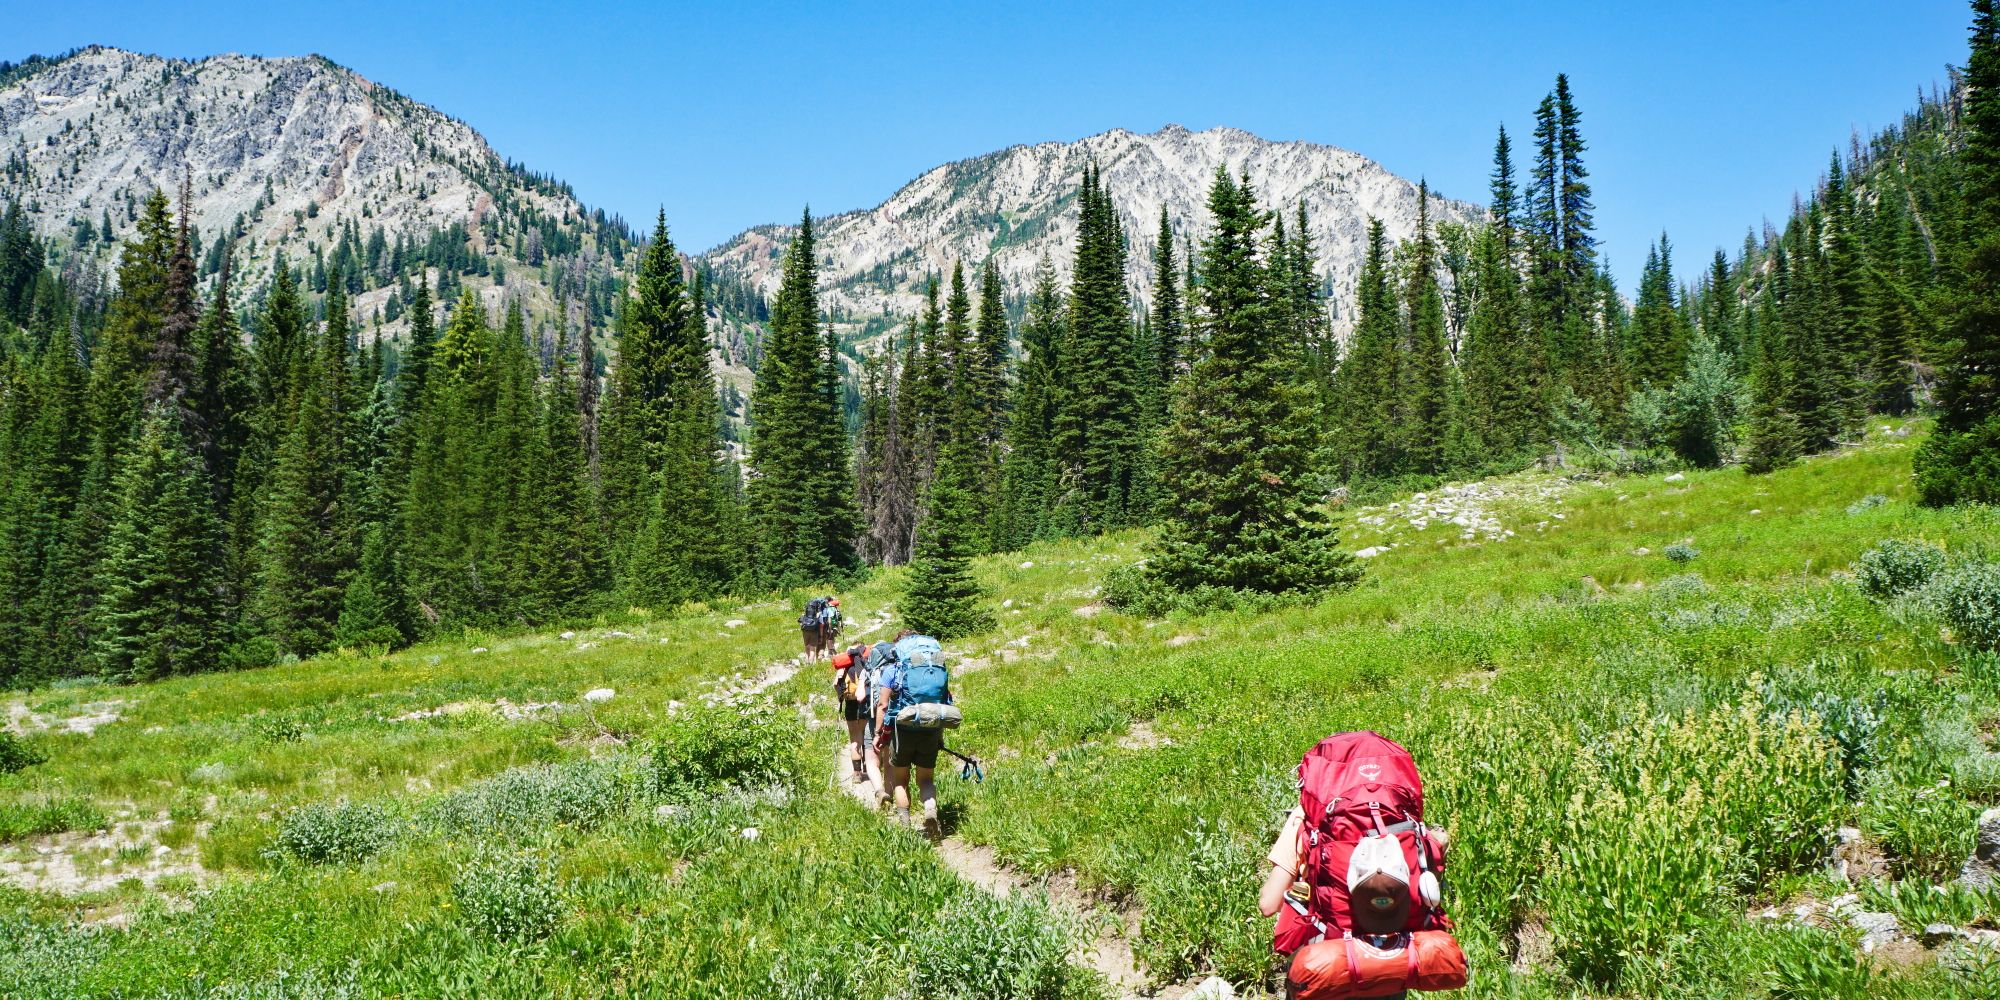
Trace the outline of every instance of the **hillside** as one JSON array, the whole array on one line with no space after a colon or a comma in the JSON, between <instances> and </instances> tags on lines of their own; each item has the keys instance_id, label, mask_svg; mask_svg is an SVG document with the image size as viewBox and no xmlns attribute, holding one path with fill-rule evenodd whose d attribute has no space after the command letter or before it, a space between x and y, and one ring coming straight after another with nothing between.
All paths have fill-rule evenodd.
<instances>
[{"instance_id":1,"label":"hillside","mask_svg":"<svg viewBox=\"0 0 2000 1000\"><path fill-rule=\"evenodd\" d=\"M919 176L877 207L815 220L827 263L822 272L827 309L856 322L885 312L901 318L917 313L926 276L948 271L956 259L975 265L992 256L1010 295L1025 295L1039 258L1047 254L1065 281L1072 263L1077 225L1074 202L1084 166L1099 165L1131 247L1129 277L1142 298L1154 278L1151 251L1163 206L1182 240L1204 238L1205 196L1218 166L1248 176L1262 203L1290 214L1303 202L1319 254L1318 268L1336 305L1336 329L1348 330L1369 217L1381 218L1391 242L1410 238L1416 225L1418 186L1355 152L1307 142L1273 142L1231 127L1196 132L1172 124L1150 135L1116 129L1075 141L1021 145L939 166ZM778 286L781 251L795 226L768 225L751 229L699 258L720 277L745 282L768 297ZM1433 221L1463 223L1483 218L1482 208L1437 197L1431 207Z\"/></svg>"},{"instance_id":2,"label":"hillside","mask_svg":"<svg viewBox=\"0 0 2000 1000\"><path fill-rule=\"evenodd\" d=\"M82 289L94 286L93 274L115 275L116 243L131 235L139 205L155 187L174 195L185 178L191 188L192 224L207 244L198 256L204 278L220 269L222 233L233 242L239 300L263 287L276 253L307 270L317 290L323 290L328 269L343 266L364 331L378 321L393 334L414 276L475 287L494 310L509 295L523 299L532 316L552 318L561 304L587 303L601 325L610 314L629 243L623 222L586 209L566 186L502 159L472 127L321 57L264 58L230 53L191 62L93 46L60 59L32 61L8 75L0 94L0 203L17 199Z\"/></svg>"},{"instance_id":3,"label":"hillside","mask_svg":"<svg viewBox=\"0 0 2000 1000\"><path fill-rule=\"evenodd\" d=\"M942 781L948 838L936 851L827 786L838 729L817 671L792 669L794 602L695 608L669 619L610 619L564 634L468 635L379 657L351 652L268 669L123 687L76 684L6 696L8 727L49 760L0 779L0 974L18 997L455 996L475 983L481 996L1092 997L1131 968L1172 995L1214 973L1249 995L1276 987L1265 922L1253 916L1257 863L1290 800L1289 767L1323 733L1370 726L1408 744L1424 769L1432 820L1454 831L1450 903L1475 967L1474 996L1992 997L2000 895L1944 886L1971 849L1974 816L2000 800L1996 660L1943 633L1921 599L1879 603L1855 585L1850 568L1883 539L1927 538L1961 559L1988 553L2000 524L1987 509L1925 510L1909 502L1914 423L1888 422L1848 450L1755 479L1736 469L1619 478L1528 473L1447 488L1345 513L1347 545L1368 553L1365 583L1306 608L1148 621L1105 609L1095 597L1107 571L1135 558L1141 535L1038 546L980 564L1002 624L960 647L955 684L969 719L951 743L985 758L986 782ZM905 571L881 571L846 596L857 632L888 633Z\"/></svg>"}]
</instances>

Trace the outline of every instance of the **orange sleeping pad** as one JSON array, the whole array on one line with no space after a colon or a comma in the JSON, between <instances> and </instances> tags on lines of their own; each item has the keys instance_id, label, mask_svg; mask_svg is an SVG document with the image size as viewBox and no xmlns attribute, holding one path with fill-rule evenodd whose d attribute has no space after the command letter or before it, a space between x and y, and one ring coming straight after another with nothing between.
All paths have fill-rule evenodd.
<instances>
[{"instance_id":1,"label":"orange sleeping pad","mask_svg":"<svg viewBox=\"0 0 2000 1000\"><path fill-rule=\"evenodd\" d=\"M1354 938L1327 939L1302 948L1293 959L1287 978L1288 996L1294 1000L1332 1000L1391 996L1407 990L1434 991L1461 989L1468 982L1467 961L1458 941L1447 931L1429 930L1403 934L1396 940L1401 946L1383 949Z\"/></svg>"}]
</instances>

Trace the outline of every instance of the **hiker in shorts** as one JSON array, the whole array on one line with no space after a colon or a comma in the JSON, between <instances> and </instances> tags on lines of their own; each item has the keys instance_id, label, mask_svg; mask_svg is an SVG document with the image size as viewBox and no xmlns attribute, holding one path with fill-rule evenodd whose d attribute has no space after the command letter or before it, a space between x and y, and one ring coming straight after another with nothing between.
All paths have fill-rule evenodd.
<instances>
[{"instance_id":1,"label":"hiker in shorts","mask_svg":"<svg viewBox=\"0 0 2000 1000\"><path fill-rule=\"evenodd\" d=\"M868 780L865 761L871 746L873 719L870 697L872 685L868 680L870 649L864 644L857 644L845 651L854 666L846 669L837 667L833 675L836 695L841 705L841 715L848 733L847 755L851 765L853 783L862 784ZM858 685L848 683L848 669L858 671ZM858 694L859 698L849 698L850 694Z\"/></svg>"},{"instance_id":2,"label":"hiker in shorts","mask_svg":"<svg viewBox=\"0 0 2000 1000\"><path fill-rule=\"evenodd\" d=\"M913 771L922 810L922 822L926 834L934 838L940 834L935 775L936 762L943 746L943 730L910 728L894 722L892 707L903 682L902 670L891 666L879 677L876 709L877 743L887 742L889 753L885 778L898 823L907 827L913 814L910 787ZM945 703L952 703L947 689Z\"/></svg>"}]
</instances>

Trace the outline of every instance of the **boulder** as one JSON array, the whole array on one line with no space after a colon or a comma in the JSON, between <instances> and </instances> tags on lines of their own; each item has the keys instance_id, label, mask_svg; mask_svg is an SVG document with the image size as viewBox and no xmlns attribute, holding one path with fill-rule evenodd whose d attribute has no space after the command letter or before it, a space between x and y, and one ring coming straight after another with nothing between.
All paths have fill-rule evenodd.
<instances>
[{"instance_id":1,"label":"boulder","mask_svg":"<svg viewBox=\"0 0 2000 1000\"><path fill-rule=\"evenodd\" d=\"M1235 1000L1236 994L1230 983L1220 977L1212 976L1195 987L1187 996L1186 1000Z\"/></svg>"},{"instance_id":2,"label":"boulder","mask_svg":"<svg viewBox=\"0 0 2000 1000\"><path fill-rule=\"evenodd\" d=\"M615 690L608 688L597 688L587 691L583 696L583 700L589 703L596 704L606 702L615 697Z\"/></svg>"},{"instance_id":3,"label":"boulder","mask_svg":"<svg viewBox=\"0 0 2000 1000\"><path fill-rule=\"evenodd\" d=\"M1989 889L2000 883L2000 806L1985 811L1978 819L1974 854L1964 864L1959 880L1962 885L1974 889Z\"/></svg>"}]
</instances>

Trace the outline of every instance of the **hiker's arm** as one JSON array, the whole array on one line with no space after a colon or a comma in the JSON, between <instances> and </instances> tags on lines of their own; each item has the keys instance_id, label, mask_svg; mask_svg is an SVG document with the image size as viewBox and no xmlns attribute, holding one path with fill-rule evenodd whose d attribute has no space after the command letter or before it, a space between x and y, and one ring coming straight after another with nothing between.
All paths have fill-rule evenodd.
<instances>
[{"instance_id":1,"label":"hiker's arm","mask_svg":"<svg viewBox=\"0 0 2000 1000\"><path fill-rule=\"evenodd\" d=\"M1260 890L1259 897L1259 909L1265 917L1275 917L1284 905L1285 897L1295 880L1294 874L1279 865L1273 864Z\"/></svg>"}]
</instances>

